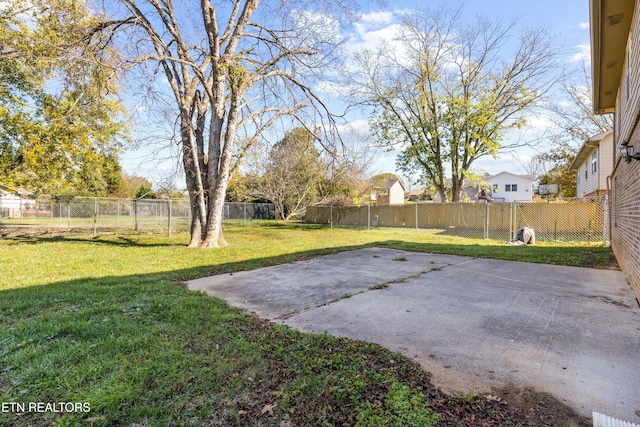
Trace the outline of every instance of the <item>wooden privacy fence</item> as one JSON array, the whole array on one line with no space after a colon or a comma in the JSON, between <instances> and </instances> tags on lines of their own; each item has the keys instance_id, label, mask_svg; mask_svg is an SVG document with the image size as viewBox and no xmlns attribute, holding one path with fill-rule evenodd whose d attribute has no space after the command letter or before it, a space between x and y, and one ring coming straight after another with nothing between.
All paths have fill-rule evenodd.
<instances>
[{"instance_id":1,"label":"wooden privacy fence","mask_svg":"<svg viewBox=\"0 0 640 427\"><path fill-rule=\"evenodd\" d=\"M419 229L429 229L443 233L478 238L497 239L512 239L519 228L525 226L533 228L539 241L578 242L605 242L609 239L608 208L607 201L606 197L583 199L566 199L554 201L499 203L428 203L391 206L311 206L307 208L304 222L318 224L328 224L332 226L379 227L403 227Z\"/></svg>"}]
</instances>

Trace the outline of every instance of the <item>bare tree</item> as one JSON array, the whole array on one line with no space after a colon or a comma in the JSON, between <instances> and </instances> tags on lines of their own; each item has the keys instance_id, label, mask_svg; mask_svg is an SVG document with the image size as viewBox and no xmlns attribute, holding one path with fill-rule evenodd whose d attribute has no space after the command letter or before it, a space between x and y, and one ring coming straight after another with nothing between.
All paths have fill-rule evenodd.
<instances>
[{"instance_id":1,"label":"bare tree","mask_svg":"<svg viewBox=\"0 0 640 427\"><path fill-rule=\"evenodd\" d=\"M443 200L447 201L447 166L450 170L453 202L458 200L465 176L476 159L489 155L497 155L498 151L512 149L523 142L505 142L505 135L508 131L522 127L528 114L553 84L554 49L545 29L535 28L523 32L517 41L511 39L516 23L505 24L498 19L493 21L481 18L471 25L461 19L461 10L443 9L433 12L427 10L406 16L394 42L361 51L356 58L361 71L354 92L359 102L376 108L372 128L383 145L400 147L402 152L397 161L398 167L406 173L421 173L426 181L434 184ZM516 49L506 53L506 47L513 44Z\"/></svg>"},{"instance_id":2,"label":"bare tree","mask_svg":"<svg viewBox=\"0 0 640 427\"><path fill-rule=\"evenodd\" d=\"M283 220L288 220L303 213L308 205L318 201L318 192L320 183L324 177L326 166L322 163L320 154L315 145L313 134L305 128L299 127L286 133L285 137L271 148L265 159L255 162L254 174L249 178L249 192L252 196L268 200L274 203L276 212L279 218Z\"/></svg>"},{"instance_id":3,"label":"bare tree","mask_svg":"<svg viewBox=\"0 0 640 427\"><path fill-rule=\"evenodd\" d=\"M312 78L330 68L335 59L334 53L340 42L338 20L324 12L333 4L330 0L306 4L302 1L235 0L226 2L200 0L197 9L192 2L165 0L113 0L124 6L124 16L114 16L110 28L126 29L130 35L127 42L130 64L144 65L157 64L156 72L163 73L175 101L183 163L192 210L191 239L189 246L207 248L226 245L222 230L223 209L226 191L230 178L248 151L274 123L286 116L293 117L301 123L314 123L325 129L332 127L332 119L325 105L312 89ZM354 9L349 1L344 7ZM115 35L113 41L122 41ZM304 115L311 111L312 117Z\"/></svg>"},{"instance_id":4,"label":"bare tree","mask_svg":"<svg viewBox=\"0 0 640 427\"><path fill-rule=\"evenodd\" d=\"M578 149L583 142L590 137L613 129L613 114L596 114L593 109L592 98L591 70L586 58L579 62L577 67L572 67L566 70L560 82L560 90L558 95L550 105L551 119L556 128L553 138L556 145L563 143Z\"/></svg>"},{"instance_id":5,"label":"bare tree","mask_svg":"<svg viewBox=\"0 0 640 427\"><path fill-rule=\"evenodd\" d=\"M541 152L533 157L531 161L531 167L537 167L540 172L537 176L541 183L550 183L559 184L561 195L565 197L576 197L576 173L570 167L584 142L591 137L609 131L613 129L613 114L598 115L594 113L592 106L592 92L591 77L589 65L586 59L579 62L577 66L568 68L560 81L559 89L553 101L549 104L550 116L554 126L551 130L548 137L550 144Z\"/></svg>"},{"instance_id":6,"label":"bare tree","mask_svg":"<svg viewBox=\"0 0 640 427\"><path fill-rule=\"evenodd\" d=\"M370 199L368 178L372 173L373 166L379 155L378 150L369 132L350 128L341 131L341 139L344 143L338 155L330 155L324 154L323 161L326 165L326 176L320 186L320 204L345 205L360 204Z\"/></svg>"}]
</instances>

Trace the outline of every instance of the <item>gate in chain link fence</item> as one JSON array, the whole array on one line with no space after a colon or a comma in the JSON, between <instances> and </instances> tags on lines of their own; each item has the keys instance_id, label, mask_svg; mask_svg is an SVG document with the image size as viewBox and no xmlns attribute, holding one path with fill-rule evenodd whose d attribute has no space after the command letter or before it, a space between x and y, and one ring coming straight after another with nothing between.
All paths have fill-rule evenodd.
<instances>
[{"instance_id":1,"label":"gate in chain link fence","mask_svg":"<svg viewBox=\"0 0 640 427\"><path fill-rule=\"evenodd\" d=\"M97 234L102 233L165 233L169 235L189 231L191 216L189 200L153 199L127 199L80 197L74 197L61 200L46 199L24 200L14 209L0 214L0 228L17 227L61 232L68 231ZM224 223L236 223L240 225L247 225L256 220L275 220L275 205L267 203L259 203L227 202L224 207Z\"/></svg>"},{"instance_id":2,"label":"gate in chain link fence","mask_svg":"<svg viewBox=\"0 0 640 427\"><path fill-rule=\"evenodd\" d=\"M362 206L358 207L312 206L307 208L304 222L334 226L377 227L405 227L437 233L473 238L500 240L511 240L522 226L534 228L537 242L547 242L606 243L609 239L608 203L606 196L596 198L569 199L527 202L497 203L429 203L392 206Z\"/></svg>"}]
</instances>

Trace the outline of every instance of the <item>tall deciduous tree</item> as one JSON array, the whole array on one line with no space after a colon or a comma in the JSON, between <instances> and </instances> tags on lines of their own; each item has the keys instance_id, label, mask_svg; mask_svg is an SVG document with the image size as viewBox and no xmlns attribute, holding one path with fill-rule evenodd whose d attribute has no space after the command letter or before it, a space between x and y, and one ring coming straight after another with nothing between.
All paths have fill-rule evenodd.
<instances>
[{"instance_id":1,"label":"tall deciduous tree","mask_svg":"<svg viewBox=\"0 0 640 427\"><path fill-rule=\"evenodd\" d=\"M302 127L298 127L286 133L283 139L272 147L264 164L262 174L253 177L250 191L253 197L263 198L274 203L277 215L283 220L288 220L293 217L302 214L307 206L319 200L319 186L325 176L326 166L321 162L320 153L314 143L315 138L310 131Z\"/></svg>"},{"instance_id":2,"label":"tall deciduous tree","mask_svg":"<svg viewBox=\"0 0 640 427\"><path fill-rule=\"evenodd\" d=\"M564 144L572 147L577 148L589 138L613 129L613 114L596 114L593 109L592 100L592 92L591 71L588 59L584 59L566 70L560 82L559 93L550 104L551 119L557 129L552 136L554 144L560 146Z\"/></svg>"},{"instance_id":3,"label":"tall deciduous tree","mask_svg":"<svg viewBox=\"0 0 640 427\"><path fill-rule=\"evenodd\" d=\"M102 38L86 38L88 30L100 24L100 18L92 13L84 0L34 0L4 2L0 8L0 179L15 186L25 187L33 191L51 193L87 193L104 195L117 190L120 167L117 156L121 143L126 137L126 129L122 119L123 107L114 96L117 91L115 72L112 66L116 52L105 47Z\"/></svg>"},{"instance_id":4,"label":"tall deciduous tree","mask_svg":"<svg viewBox=\"0 0 640 427\"><path fill-rule=\"evenodd\" d=\"M592 94L591 75L587 59L579 62L577 66L568 68L563 75L556 98L549 104L550 116L554 126L549 135L550 147L532 158L532 167L542 171L538 175L541 184L558 184L561 197L576 197L576 172L569 169L582 145L588 138L609 131L613 129L613 114L598 115L594 113L592 105Z\"/></svg>"},{"instance_id":5,"label":"tall deciduous tree","mask_svg":"<svg viewBox=\"0 0 640 427\"><path fill-rule=\"evenodd\" d=\"M406 16L394 44L384 44L375 49L364 49L356 58L362 73L355 92L359 101L375 107L372 128L381 142L389 146L397 146L402 150L396 164L407 173L421 173L425 181L433 183L443 200L447 201L447 166L451 177L452 201L458 201L465 176L475 160L483 156L495 155L501 150L513 148L519 143L504 142L506 133L525 124L527 113L534 107L551 85L554 50L549 35L541 28L524 31L517 40L513 37L515 23L505 24L501 21L479 18L474 24L461 20L461 10L443 9L436 11L424 11Z\"/></svg>"},{"instance_id":6,"label":"tall deciduous tree","mask_svg":"<svg viewBox=\"0 0 640 427\"><path fill-rule=\"evenodd\" d=\"M370 198L370 187L367 179L370 175L378 154L375 146L370 142L370 135L355 130L343 132L342 137L345 144L339 156L325 156L323 160L326 166L325 178L320 183L320 203L334 205L357 205L368 202Z\"/></svg>"},{"instance_id":7,"label":"tall deciduous tree","mask_svg":"<svg viewBox=\"0 0 640 427\"><path fill-rule=\"evenodd\" d=\"M315 118L303 118L304 111L316 113L315 121L328 115L325 106L311 88L320 73L331 68L336 47L340 43L337 19L326 13L335 3L329 0L305 1L236 0L225 2L206 0L195 2L164 0L113 0L125 6L127 14L113 17L113 27L130 25L130 61L142 65L157 64L156 71L163 74L175 102L184 170L192 209L191 238L189 246L207 248L226 245L222 230L223 209L226 191L230 178L248 151L274 123L286 116L294 117L301 123L313 123ZM342 2L343 8L353 7L353 2Z\"/></svg>"}]
</instances>

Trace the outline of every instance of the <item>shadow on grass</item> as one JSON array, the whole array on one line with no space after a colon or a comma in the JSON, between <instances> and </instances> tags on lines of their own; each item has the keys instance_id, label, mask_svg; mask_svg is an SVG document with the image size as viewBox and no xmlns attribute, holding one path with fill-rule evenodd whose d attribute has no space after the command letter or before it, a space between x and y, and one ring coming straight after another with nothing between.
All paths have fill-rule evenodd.
<instances>
[{"instance_id":1,"label":"shadow on grass","mask_svg":"<svg viewBox=\"0 0 640 427\"><path fill-rule=\"evenodd\" d=\"M65 234L53 235L46 233L23 235L15 235L4 237L3 240L7 242L13 242L23 244L37 244L57 242L68 242L89 243L114 246L123 247L183 247L187 245L185 235L183 235L175 239L175 243L166 241L166 236L158 236L158 239L163 241L154 242L149 240L155 239L153 235L109 235L87 236L86 234L78 235ZM182 241L177 241L182 237Z\"/></svg>"},{"instance_id":2,"label":"shadow on grass","mask_svg":"<svg viewBox=\"0 0 640 427\"><path fill-rule=\"evenodd\" d=\"M528 260L547 258L556 261L575 255L583 248L485 246L382 240L370 243L300 251L292 253L153 273L83 278L0 292L0 400L7 402L87 401L91 404L91 414L70 414L72 420L95 425L153 425L208 424L215 419L223 425L256 425L272 413L279 417L294 417L295 425L312 425L319 419L326 419L334 424L355 423L360 413L352 408L372 408L367 402L385 402L392 384L419 397L434 393L425 373L404 358L372 345L320 335L306 335L275 326L266 326L255 318L230 307L222 300L184 289L180 282L205 276L253 269L313 258L318 256L370 247L382 247L421 252L494 258L524 257ZM26 425L50 425L57 415L32 413L21 416L14 415L9 421ZM98 243L120 246L181 246L185 244L140 244L137 238L96 239ZM55 236L35 240L85 242L94 240ZM457 420L446 425L465 425ZM292 227L283 223L274 227ZM444 401L441 395L432 401Z\"/></svg>"},{"instance_id":3,"label":"shadow on grass","mask_svg":"<svg viewBox=\"0 0 640 427\"><path fill-rule=\"evenodd\" d=\"M313 249L267 257L258 257L239 261L227 262L209 263L193 267L153 273L146 273L137 275L90 277L46 285L33 285L34 292L40 295L47 290L89 284L97 286L104 286L146 282L155 283L162 281L182 282L202 277L256 269L314 258L320 256L367 248L376 247L403 250L415 252L441 254L512 261L607 269L619 269L614 255L610 248L602 247L560 246L539 246L535 245L521 246L490 244L465 244L430 242L418 242L398 240L386 240L361 244ZM56 236L32 239L25 241L17 239L15 242L33 244L48 242L72 242L111 245L119 247L186 247L186 239L167 244L166 237L162 238L163 242L142 242L136 237L113 236L109 237L81 238ZM1 290L0 294L5 296L0 303L0 308L11 305L12 293L28 292L28 287L15 290Z\"/></svg>"}]
</instances>

